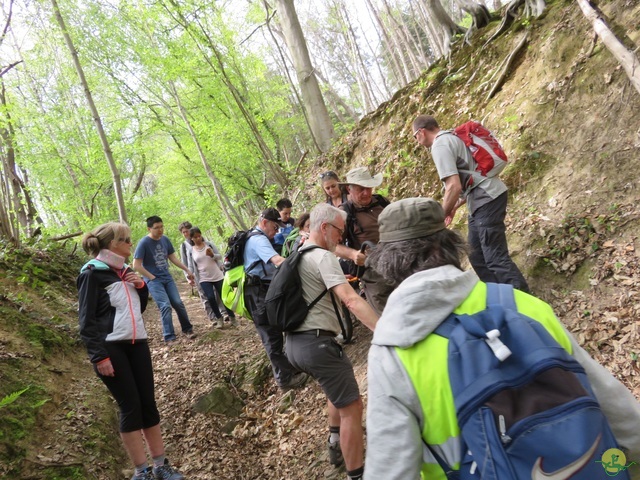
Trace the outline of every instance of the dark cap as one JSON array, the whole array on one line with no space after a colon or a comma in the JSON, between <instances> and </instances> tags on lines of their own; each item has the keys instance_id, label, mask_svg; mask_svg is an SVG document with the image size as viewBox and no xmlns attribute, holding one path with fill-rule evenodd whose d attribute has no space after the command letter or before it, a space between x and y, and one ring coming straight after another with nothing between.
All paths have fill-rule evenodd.
<instances>
[{"instance_id":1,"label":"dark cap","mask_svg":"<svg viewBox=\"0 0 640 480\"><path fill-rule=\"evenodd\" d=\"M379 243L388 243L419 238L433 234L446 228L444 223L445 217L444 211L440 204L431 198L408 198L392 203L384 209L378 218L379 230Z\"/></svg>"},{"instance_id":2,"label":"dark cap","mask_svg":"<svg viewBox=\"0 0 640 480\"><path fill-rule=\"evenodd\" d=\"M273 208L267 208L261 213L260 217L267 220L275 222L280 226L283 227L285 226L281 219L280 214L277 209Z\"/></svg>"}]
</instances>

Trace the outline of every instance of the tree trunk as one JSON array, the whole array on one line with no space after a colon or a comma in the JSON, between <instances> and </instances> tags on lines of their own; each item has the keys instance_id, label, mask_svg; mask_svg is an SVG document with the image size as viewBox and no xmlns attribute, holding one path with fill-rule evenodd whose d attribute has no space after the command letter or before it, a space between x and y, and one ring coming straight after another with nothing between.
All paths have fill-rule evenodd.
<instances>
[{"instance_id":1,"label":"tree trunk","mask_svg":"<svg viewBox=\"0 0 640 480\"><path fill-rule=\"evenodd\" d=\"M372 111L375 107L375 100L371 90L369 79L363 59L359 49L357 40L349 19L346 9L343 4L334 3L334 8L338 15L338 21L342 24L342 28L345 34L345 38L351 54L353 68L359 88L365 112Z\"/></svg>"},{"instance_id":2,"label":"tree trunk","mask_svg":"<svg viewBox=\"0 0 640 480\"><path fill-rule=\"evenodd\" d=\"M408 79L403 68L401 66L395 53L392 49L393 41L380 17L379 13L370 0L366 0L368 8L373 15L378 25L378 30L381 32L384 39L385 40L383 44L386 48L389 59L398 82L398 87L402 87L408 83Z\"/></svg>"},{"instance_id":3,"label":"tree trunk","mask_svg":"<svg viewBox=\"0 0 640 480\"><path fill-rule=\"evenodd\" d=\"M491 20L491 16L486 6L476 3L471 0L456 0L460 8L471 16L472 20L472 24L465 35L465 41L470 44L470 38L474 31L489 24Z\"/></svg>"},{"instance_id":4,"label":"tree trunk","mask_svg":"<svg viewBox=\"0 0 640 480\"><path fill-rule=\"evenodd\" d=\"M294 0L276 0L279 15L286 43L290 52L298 77L298 81L308 114L313 134L323 154L329 150L334 134L333 126L321 93L302 30L294 6Z\"/></svg>"},{"instance_id":5,"label":"tree trunk","mask_svg":"<svg viewBox=\"0 0 640 480\"><path fill-rule=\"evenodd\" d=\"M168 0L173 7L181 25L188 34L192 37L205 61L226 86L241 114L252 134L258 148L261 152L265 171L271 174L270 180L285 187L288 183L288 179L278 164L269 146L263 137L254 114L248 109L244 98L227 72L225 59L216 43L212 39L207 31L197 19L193 21L186 18L182 12L181 7L175 0ZM194 22L198 29L194 28ZM200 44L204 41L205 45Z\"/></svg>"},{"instance_id":6,"label":"tree trunk","mask_svg":"<svg viewBox=\"0 0 640 480\"><path fill-rule=\"evenodd\" d=\"M436 32L436 28L433 21L430 17L428 10L424 3L419 3L418 8L424 31L427 36L433 55L435 59L442 58L445 54L445 46L443 40Z\"/></svg>"},{"instance_id":7,"label":"tree trunk","mask_svg":"<svg viewBox=\"0 0 640 480\"><path fill-rule=\"evenodd\" d=\"M121 222L127 223L127 217L124 202L121 183L120 174L113 158L112 152L98 112L92 97L92 95L77 53L62 16L56 0L50 0L54 9L54 15L61 30L67 46L73 59L74 65L85 93L85 97L90 110L99 135L104 153L112 174L114 189L119 216Z\"/></svg>"},{"instance_id":8,"label":"tree trunk","mask_svg":"<svg viewBox=\"0 0 640 480\"><path fill-rule=\"evenodd\" d=\"M456 24L445 10L439 0L428 0L425 4L429 13L428 18L433 20L436 33L441 39L444 47L444 55L450 55L451 38L455 35L465 33L465 29Z\"/></svg>"},{"instance_id":9,"label":"tree trunk","mask_svg":"<svg viewBox=\"0 0 640 480\"><path fill-rule=\"evenodd\" d=\"M592 23L594 30L608 49L622 66L635 89L640 93L640 64L637 56L623 45L608 27L602 14L587 0L576 0L586 18Z\"/></svg>"},{"instance_id":10,"label":"tree trunk","mask_svg":"<svg viewBox=\"0 0 640 480\"><path fill-rule=\"evenodd\" d=\"M223 212L231 226L235 229L241 228L246 230L247 227L237 213L232 203L224 200L229 198L224 195L222 186L209 164L198 137L191 124L185 110L182 105L177 91L174 84L170 85L173 96L176 101L179 113L187 128L197 150L206 173L211 182L217 199Z\"/></svg>"},{"instance_id":11,"label":"tree trunk","mask_svg":"<svg viewBox=\"0 0 640 480\"><path fill-rule=\"evenodd\" d=\"M525 8L524 17L537 17L541 15L546 8L546 4L545 0L525 0Z\"/></svg>"},{"instance_id":12,"label":"tree trunk","mask_svg":"<svg viewBox=\"0 0 640 480\"><path fill-rule=\"evenodd\" d=\"M263 0L263 5L267 14L267 18L265 23L273 41L281 61L283 71L291 87L292 92L295 97L295 100L302 110L303 116L308 127L316 147L320 152L322 150L313 131L313 129L309 117L309 112L304 108L304 104L300 96L297 88L292 79L287 65L286 58L282 51L271 26L271 19L274 15L269 13L269 5L266 0ZM283 32L276 32L281 34Z\"/></svg>"},{"instance_id":13,"label":"tree trunk","mask_svg":"<svg viewBox=\"0 0 640 480\"><path fill-rule=\"evenodd\" d=\"M409 73L409 79L412 80L420 74L421 70L420 62L416 55L420 48L416 45L414 37L410 33L403 19L398 20L394 15L392 10L387 0L383 0L383 4L386 10L389 19L395 26L394 30L399 39L399 44L405 47L399 52L411 62L411 69Z\"/></svg>"}]
</instances>

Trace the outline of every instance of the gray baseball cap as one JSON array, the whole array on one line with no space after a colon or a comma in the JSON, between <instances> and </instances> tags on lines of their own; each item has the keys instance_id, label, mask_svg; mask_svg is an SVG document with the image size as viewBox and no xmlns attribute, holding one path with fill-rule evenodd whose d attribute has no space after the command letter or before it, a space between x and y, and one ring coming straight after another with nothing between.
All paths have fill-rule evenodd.
<instances>
[{"instance_id":1,"label":"gray baseball cap","mask_svg":"<svg viewBox=\"0 0 640 480\"><path fill-rule=\"evenodd\" d=\"M384 209L378 218L379 230L379 243L388 243L419 238L433 234L446 228L444 221L445 217L444 210L438 202L430 198L407 198L392 203Z\"/></svg>"},{"instance_id":2,"label":"gray baseball cap","mask_svg":"<svg viewBox=\"0 0 640 480\"><path fill-rule=\"evenodd\" d=\"M346 176L346 181L338 183L342 185L356 185L367 188L371 188L379 186L382 183L383 177L382 173L372 176L367 167L359 167L349 171Z\"/></svg>"}]
</instances>

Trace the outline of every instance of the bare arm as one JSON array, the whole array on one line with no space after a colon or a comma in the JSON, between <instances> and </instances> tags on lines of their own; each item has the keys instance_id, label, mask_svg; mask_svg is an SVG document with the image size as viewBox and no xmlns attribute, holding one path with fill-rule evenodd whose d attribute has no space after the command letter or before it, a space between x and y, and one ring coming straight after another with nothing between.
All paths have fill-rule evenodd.
<instances>
[{"instance_id":1,"label":"bare arm","mask_svg":"<svg viewBox=\"0 0 640 480\"><path fill-rule=\"evenodd\" d=\"M377 322L379 317L364 299L360 297L350 285L346 283L335 286L331 289L355 316L366 326L373 331Z\"/></svg>"},{"instance_id":2,"label":"bare arm","mask_svg":"<svg viewBox=\"0 0 640 480\"><path fill-rule=\"evenodd\" d=\"M277 267L282 263L284 262L285 258L277 254L275 255L268 260Z\"/></svg>"},{"instance_id":3,"label":"bare arm","mask_svg":"<svg viewBox=\"0 0 640 480\"><path fill-rule=\"evenodd\" d=\"M450 224L458 207L465 203L465 200L460 198L462 191L462 187L459 175L453 175L444 179L445 188L445 192L443 200L443 207L446 219L445 221L446 225Z\"/></svg>"},{"instance_id":4,"label":"bare arm","mask_svg":"<svg viewBox=\"0 0 640 480\"><path fill-rule=\"evenodd\" d=\"M190 284L194 284L194 277L193 275L186 265L179 260L175 252L168 256L168 258L171 262L172 263L179 268L184 271L188 281Z\"/></svg>"},{"instance_id":5,"label":"bare arm","mask_svg":"<svg viewBox=\"0 0 640 480\"><path fill-rule=\"evenodd\" d=\"M335 253L338 257L349 260L353 261L356 265L363 266L366 258L366 254L357 250L353 249L339 243L336 247Z\"/></svg>"},{"instance_id":6,"label":"bare arm","mask_svg":"<svg viewBox=\"0 0 640 480\"><path fill-rule=\"evenodd\" d=\"M155 279L155 276L145 269L142 262L142 259L138 258L134 258L132 268L145 277L149 279L149 281Z\"/></svg>"}]
</instances>

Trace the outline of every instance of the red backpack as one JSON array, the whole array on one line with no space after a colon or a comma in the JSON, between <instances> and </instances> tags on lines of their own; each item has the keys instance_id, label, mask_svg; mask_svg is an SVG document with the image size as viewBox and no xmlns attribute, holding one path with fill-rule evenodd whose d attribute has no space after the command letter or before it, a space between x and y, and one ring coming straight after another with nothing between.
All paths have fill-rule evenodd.
<instances>
[{"instance_id":1,"label":"red backpack","mask_svg":"<svg viewBox=\"0 0 640 480\"><path fill-rule=\"evenodd\" d=\"M461 139L470 151L475 163L475 167L470 170L480 173L483 177L492 177L496 176L503 170L507 163L507 157L503 149L491 132L478 122L473 121L469 121L453 129L453 133ZM472 176L469 187L473 183Z\"/></svg>"}]
</instances>

